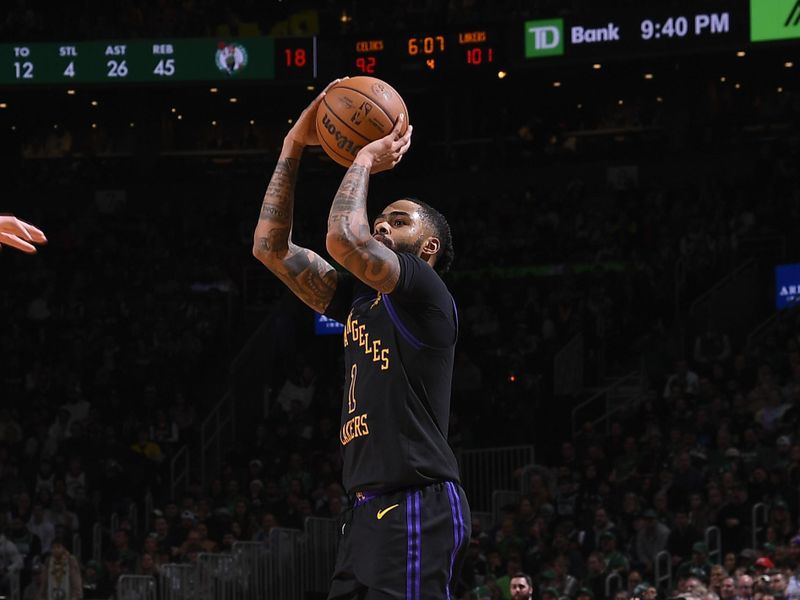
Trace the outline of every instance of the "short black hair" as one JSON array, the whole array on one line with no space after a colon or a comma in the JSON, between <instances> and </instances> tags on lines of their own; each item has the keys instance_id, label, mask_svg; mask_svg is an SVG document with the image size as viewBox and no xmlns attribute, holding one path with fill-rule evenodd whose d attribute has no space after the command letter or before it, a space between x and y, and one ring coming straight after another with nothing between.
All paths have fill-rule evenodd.
<instances>
[{"instance_id":1,"label":"short black hair","mask_svg":"<svg viewBox=\"0 0 800 600\"><path fill-rule=\"evenodd\" d=\"M533 585L531 576L525 573L521 572L518 572L513 575L512 575L511 579L523 578L526 580L528 587L533 588Z\"/></svg>"},{"instance_id":2,"label":"short black hair","mask_svg":"<svg viewBox=\"0 0 800 600\"><path fill-rule=\"evenodd\" d=\"M430 224L441 244L434 267L438 273L443 274L448 271L455 257L451 231L449 224L444 216L438 211L428 204L414 197L404 198L420 206L423 220Z\"/></svg>"}]
</instances>

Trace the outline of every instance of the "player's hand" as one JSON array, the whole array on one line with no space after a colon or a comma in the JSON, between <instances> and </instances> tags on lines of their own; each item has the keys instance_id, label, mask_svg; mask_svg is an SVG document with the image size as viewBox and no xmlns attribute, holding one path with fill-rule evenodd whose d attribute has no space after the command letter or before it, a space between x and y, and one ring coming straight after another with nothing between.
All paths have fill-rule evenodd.
<instances>
[{"instance_id":1,"label":"player's hand","mask_svg":"<svg viewBox=\"0 0 800 600\"><path fill-rule=\"evenodd\" d=\"M387 136L366 145L359 151L353 164L360 164L368 167L372 174L392 169L400 162L405 154L410 149L413 126L409 125L405 133L401 135L401 130L405 121L405 115L401 112L392 130Z\"/></svg>"},{"instance_id":2,"label":"player's hand","mask_svg":"<svg viewBox=\"0 0 800 600\"><path fill-rule=\"evenodd\" d=\"M36 227L30 224L20 220L11 215L0 215L0 247L7 245L27 253L35 253L38 249L32 244L42 244L48 242L43 232Z\"/></svg>"},{"instance_id":3,"label":"player's hand","mask_svg":"<svg viewBox=\"0 0 800 600\"><path fill-rule=\"evenodd\" d=\"M349 77L335 79L325 87L325 88L309 105L301 114L292 127L286 136L286 140L303 146L316 145L320 145L316 130L316 116L317 110L327 92L331 87Z\"/></svg>"}]
</instances>

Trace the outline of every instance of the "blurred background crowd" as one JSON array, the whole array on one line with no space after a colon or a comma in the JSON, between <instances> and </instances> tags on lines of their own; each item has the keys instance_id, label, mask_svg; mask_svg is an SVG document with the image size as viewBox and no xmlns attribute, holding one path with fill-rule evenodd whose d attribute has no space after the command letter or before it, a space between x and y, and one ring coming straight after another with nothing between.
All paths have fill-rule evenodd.
<instances>
[{"instance_id":1,"label":"blurred background crowd","mask_svg":"<svg viewBox=\"0 0 800 600\"><path fill-rule=\"evenodd\" d=\"M800 598L800 313L774 310L773 267L796 258L800 208L800 92L792 53L783 48L738 59L725 56L658 58L653 61L526 71L504 81L485 79L468 95L446 87L410 86L406 98L415 127L414 147L401 168L372 181L370 207L413 194L441 209L452 225L457 259L447 281L459 307L461 328L455 368L450 440L460 458L481 448L530 447L535 460L512 468L495 503L476 501L468 559L459 577L458 598L509 598L509 578L520 570L533 576L536 599L667 598L770 600ZM229 552L238 541L268 542L273 529L303 529L308 517L337 519L351 503L341 486L338 428L342 368L339 336L314 335L313 316L251 257L252 229L287 123L316 93L300 84L291 88L241 88L237 105L220 107L206 89L79 90L77 100L30 89L5 95L25 104L24 114L1 114L4 192L1 208L43 228L50 242L35 256L0 252L0 593L35 598L51 598L59 585L69 598L112 598L121 575L157 575L164 564L193 564L201 553ZM256 22L260 33L271 33L302 4L210 1L107 3L99 9L16 0L0 13L2 37L29 41L165 35L198 37ZM424 2L399 2L389 23L451 24L577 10L579 2ZM294 237L322 252L327 210L343 171L313 149L303 161L297 193ZM325 3L316 9L321 31L370 31L388 15L369 3ZM655 71L654 85L643 84L643 72ZM490 484L465 480L468 491ZM188 116L176 122L175 105Z\"/></svg>"}]
</instances>

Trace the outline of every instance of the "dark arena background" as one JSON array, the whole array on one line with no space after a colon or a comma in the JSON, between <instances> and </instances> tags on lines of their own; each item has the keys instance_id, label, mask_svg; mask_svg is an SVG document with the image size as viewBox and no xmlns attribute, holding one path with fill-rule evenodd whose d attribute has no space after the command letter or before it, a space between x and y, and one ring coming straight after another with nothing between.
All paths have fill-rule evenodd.
<instances>
[{"instance_id":1,"label":"dark arena background","mask_svg":"<svg viewBox=\"0 0 800 600\"><path fill-rule=\"evenodd\" d=\"M449 434L472 510L472 534L453 597L462 600L511 598L508 582L518 571L531 575L536 600L667 599L779 600L800 598L800 317L795 305L800 297L800 3L795 0L563 0L343 2L176 0L48 3L41 0L13 0L0 7L0 211L41 227L49 241L31 256L5 246L0 256L0 595L11 600L307 600L326 597L342 521L352 502L342 487L339 418L344 372L341 328L302 305L251 253L263 195L290 124L331 79L369 74L391 83L405 99L415 134L403 163L370 181L369 216L397 197L416 196L441 210L452 226L456 257L446 281L460 309ZM324 256L328 210L345 171L317 147L306 150L298 177L293 238Z\"/></svg>"}]
</instances>

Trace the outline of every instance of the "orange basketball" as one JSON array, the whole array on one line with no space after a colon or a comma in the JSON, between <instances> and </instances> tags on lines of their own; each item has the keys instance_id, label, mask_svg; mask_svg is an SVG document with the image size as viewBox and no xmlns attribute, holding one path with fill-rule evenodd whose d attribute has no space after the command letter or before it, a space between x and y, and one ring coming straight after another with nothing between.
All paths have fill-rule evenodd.
<instances>
[{"instance_id":1,"label":"orange basketball","mask_svg":"<svg viewBox=\"0 0 800 600\"><path fill-rule=\"evenodd\" d=\"M382 80L367 76L356 76L342 81L328 90L317 111L316 118L316 130L322 147L333 160L346 167L350 166L359 150L368 143L386 136L392 129L400 113L405 115L402 132L405 133L409 123L408 111L402 98L394 88Z\"/></svg>"}]
</instances>

